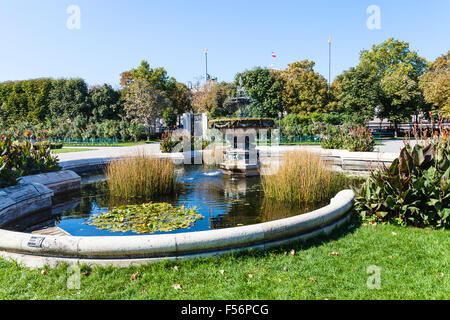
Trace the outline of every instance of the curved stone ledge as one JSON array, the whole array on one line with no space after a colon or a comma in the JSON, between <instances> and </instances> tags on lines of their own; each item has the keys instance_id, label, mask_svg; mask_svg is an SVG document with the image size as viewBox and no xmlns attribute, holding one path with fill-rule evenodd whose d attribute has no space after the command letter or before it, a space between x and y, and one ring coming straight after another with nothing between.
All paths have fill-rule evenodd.
<instances>
[{"instance_id":1,"label":"curved stone ledge","mask_svg":"<svg viewBox=\"0 0 450 320\"><path fill-rule=\"evenodd\" d=\"M62 194L66 192L75 190L79 190L81 183L81 177L73 171L63 170L62 171L33 175L23 177L18 180L19 184L23 185L24 184L37 183L41 184L50 189L54 191L55 195Z\"/></svg>"},{"instance_id":2,"label":"curved stone ledge","mask_svg":"<svg viewBox=\"0 0 450 320\"><path fill-rule=\"evenodd\" d=\"M354 193L350 190L344 190L335 197L328 206L312 212L294 217L276 221L241 227L217 230L167 235L134 236L124 237L64 237L40 236L0 230L0 256L15 260L29 267L54 266L62 262L76 262L85 264L126 266L132 264L146 263L163 259L175 259L215 255L238 250L259 249L263 250L303 239L308 239L323 233L328 233L348 221L353 205Z\"/></svg>"},{"instance_id":3,"label":"curved stone ledge","mask_svg":"<svg viewBox=\"0 0 450 320\"><path fill-rule=\"evenodd\" d=\"M54 194L52 190L41 184L37 183L24 183L16 186L0 189L0 227L3 227L16 220L21 219L26 216L35 212L51 208L52 204L52 198ZM4 241L1 238L0 241Z\"/></svg>"}]
</instances>

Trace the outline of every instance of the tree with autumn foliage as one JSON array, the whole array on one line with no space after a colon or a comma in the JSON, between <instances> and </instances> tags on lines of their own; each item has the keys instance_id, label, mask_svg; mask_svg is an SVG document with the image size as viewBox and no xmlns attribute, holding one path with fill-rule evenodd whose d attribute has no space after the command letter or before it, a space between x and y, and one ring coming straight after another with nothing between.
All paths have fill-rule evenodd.
<instances>
[{"instance_id":1,"label":"tree with autumn foliage","mask_svg":"<svg viewBox=\"0 0 450 320\"><path fill-rule=\"evenodd\" d=\"M279 73L284 82L284 89L282 95L284 105L287 111L294 113L298 113L302 114L316 112L322 112L326 111L327 99L327 80L321 75L314 71L315 62L307 60L302 60L304 61L295 62L288 65L288 68Z\"/></svg>"},{"instance_id":2,"label":"tree with autumn foliage","mask_svg":"<svg viewBox=\"0 0 450 320\"><path fill-rule=\"evenodd\" d=\"M150 141L150 134L152 130L156 125L156 121L161 118L164 110L170 106L170 103L163 92L155 89L153 87L146 79L138 79L131 84L125 100L124 110L128 119L135 123L141 124L146 127L148 134L148 138Z\"/></svg>"},{"instance_id":3,"label":"tree with autumn foliage","mask_svg":"<svg viewBox=\"0 0 450 320\"><path fill-rule=\"evenodd\" d=\"M432 63L429 71L424 74L420 79L420 87L423 91L425 99L428 103L432 104L436 110L446 116L450 116L450 50L446 54L441 56Z\"/></svg>"}]
</instances>

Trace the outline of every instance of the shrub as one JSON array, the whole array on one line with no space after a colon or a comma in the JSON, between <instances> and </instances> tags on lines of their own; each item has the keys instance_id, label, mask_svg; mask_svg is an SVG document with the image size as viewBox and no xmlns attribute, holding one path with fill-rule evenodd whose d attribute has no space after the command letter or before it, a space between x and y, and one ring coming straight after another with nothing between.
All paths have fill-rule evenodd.
<instances>
[{"instance_id":1,"label":"shrub","mask_svg":"<svg viewBox=\"0 0 450 320\"><path fill-rule=\"evenodd\" d=\"M141 199L146 199L150 200L156 196L173 194L175 190L175 182L174 163L169 159L161 159L141 153L126 159L113 161L109 165L106 170L109 188L111 196L127 200L136 198Z\"/></svg>"},{"instance_id":2,"label":"shrub","mask_svg":"<svg viewBox=\"0 0 450 320\"><path fill-rule=\"evenodd\" d=\"M447 134L444 130L440 137L437 136L425 143L419 143L413 147L408 143L402 151L399 157L388 167L379 168L374 171L361 189L357 191L355 207L364 219L386 222L395 222L401 224L422 227L448 228L450 224L450 142L447 138Z\"/></svg>"},{"instance_id":3,"label":"shrub","mask_svg":"<svg viewBox=\"0 0 450 320\"><path fill-rule=\"evenodd\" d=\"M268 171L263 172L262 183L262 189L266 197L292 204L317 203L329 200L348 185L349 179L345 175L331 171L320 159L320 154L302 151L285 152L280 166L274 175L270 175Z\"/></svg>"},{"instance_id":4,"label":"shrub","mask_svg":"<svg viewBox=\"0 0 450 320\"><path fill-rule=\"evenodd\" d=\"M375 140L371 132L367 128L363 126L356 127L344 127L340 128L335 126L327 126L326 131L322 140L322 147L325 149L344 149L348 150L352 152L373 152L375 145Z\"/></svg>"},{"instance_id":5,"label":"shrub","mask_svg":"<svg viewBox=\"0 0 450 320\"><path fill-rule=\"evenodd\" d=\"M14 144L9 137L4 137L4 135L0 141L0 187L6 187L14 185L17 183L17 178L28 175L52 172L60 170L57 157L53 157L49 146L42 145L37 149L34 148L32 143L29 141L19 145Z\"/></svg>"}]
</instances>

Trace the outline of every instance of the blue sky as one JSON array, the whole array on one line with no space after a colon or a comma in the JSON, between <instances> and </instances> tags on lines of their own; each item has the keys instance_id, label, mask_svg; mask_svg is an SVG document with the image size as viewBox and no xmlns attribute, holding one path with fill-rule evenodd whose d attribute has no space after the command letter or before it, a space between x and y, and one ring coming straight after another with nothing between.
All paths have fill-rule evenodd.
<instances>
[{"instance_id":1,"label":"blue sky","mask_svg":"<svg viewBox=\"0 0 450 320\"><path fill-rule=\"evenodd\" d=\"M204 74L204 48L209 48L209 72L221 81L233 81L235 73L258 66L268 66L273 63L277 68L284 68L289 63L304 59L315 60L317 71L328 78L328 37L333 37L332 77L357 64L360 50L366 49L391 37L410 42L412 48L431 61L450 50L450 0L397 0L393 1L371 0L277 0L229 0L225 1L209 0L166 0L162 1L144 0L121 1L117 0L0 0L0 81L26 79L41 77L83 77L90 85L106 83L118 86L121 72L137 66L142 59L147 59L153 67L162 66L180 82L193 81ZM369 5L378 5L381 10L381 30L369 30L365 24L369 16L365 11ZM69 30L65 25L70 15L65 12L70 5L77 5L81 10L81 30ZM272 50L277 54L276 60L271 57Z\"/></svg>"}]
</instances>

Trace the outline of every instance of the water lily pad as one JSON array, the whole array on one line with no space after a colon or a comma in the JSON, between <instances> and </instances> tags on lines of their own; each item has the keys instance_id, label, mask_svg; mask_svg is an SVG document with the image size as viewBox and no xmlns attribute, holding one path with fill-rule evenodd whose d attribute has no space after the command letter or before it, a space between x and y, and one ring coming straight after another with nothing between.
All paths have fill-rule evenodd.
<instances>
[{"instance_id":1,"label":"water lily pad","mask_svg":"<svg viewBox=\"0 0 450 320\"><path fill-rule=\"evenodd\" d=\"M199 214L195 208L189 209L183 206L179 207L175 207L167 203L146 203L141 205L122 206L105 213L98 214L91 217L86 223L90 225L95 226L99 229L106 230L113 232L132 232L142 234L160 232L169 232L174 230L187 228L193 225L198 220L204 217Z\"/></svg>"}]
</instances>

